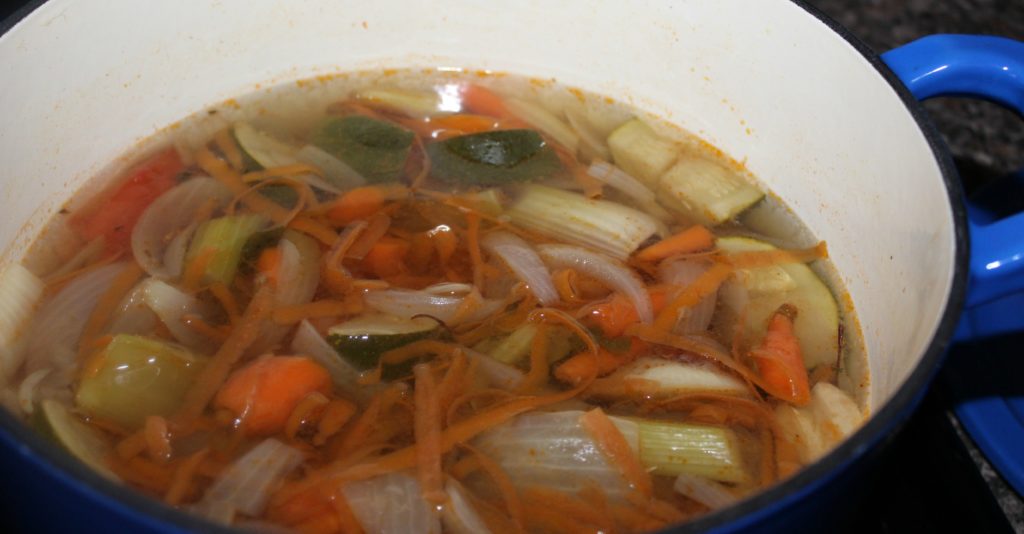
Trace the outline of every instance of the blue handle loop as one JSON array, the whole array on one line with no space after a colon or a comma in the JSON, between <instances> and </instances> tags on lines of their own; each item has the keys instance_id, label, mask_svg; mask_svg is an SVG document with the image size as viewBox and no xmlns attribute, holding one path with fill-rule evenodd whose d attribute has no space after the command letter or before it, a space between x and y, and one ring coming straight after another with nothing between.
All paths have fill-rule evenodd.
<instances>
[{"instance_id":1,"label":"blue handle loop","mask_svg":"<svg viewBox=\"0 0 1024 534\"><path fill-rule=\"evenodd\" d=\"M921 100L938 96L967 96L985 99L1015 110L1024 116L1024 43L998 37L961 35L933 35L910 43L883 54L882 58L907 87L915 97ZM968 205L969 229L972 239L967 307L972 308L1024 291L1024 212L994 222L987 220L982 209ZM1024 327L1024 313L1015 313L1017 328Z\"/></svg>"}]
</instances>

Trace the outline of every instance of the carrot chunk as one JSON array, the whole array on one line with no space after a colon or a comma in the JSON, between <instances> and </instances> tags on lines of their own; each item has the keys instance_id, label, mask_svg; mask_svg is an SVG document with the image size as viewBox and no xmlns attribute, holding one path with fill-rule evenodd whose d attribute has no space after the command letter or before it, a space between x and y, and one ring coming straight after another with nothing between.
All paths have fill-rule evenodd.
<instances>
[{"instance_id":1,"label":"carrot chunk","mask_svg":"<svg viewBox=\"0 0 1024 534\"><path fill-rule=\"evenodd\" d=\"M760 346L751 352L768 392L777 397L797 405L806 405L810 400L810 389L808 375L805 367L800 345L794 329L794 323L798 310L790 304L783 304L773 314L769 320L766 334Z\"/></svg>"},{"instance_id":2,"label":"carrot chunk","mask_svg":"<svg viewBox=\"0 0 1024 534\"><path fill-rule=\"evenodd\" d=\"M330 390L331 380L327 370L309 358L300 356L275 356L258 360L232 373L215 398L216 406L227 409L242 418L242 427L249 435L269 435L281 431L285 426L289 417L299 403L309 394L315 391L327 394Z\"/></svg>"}]
</instances>

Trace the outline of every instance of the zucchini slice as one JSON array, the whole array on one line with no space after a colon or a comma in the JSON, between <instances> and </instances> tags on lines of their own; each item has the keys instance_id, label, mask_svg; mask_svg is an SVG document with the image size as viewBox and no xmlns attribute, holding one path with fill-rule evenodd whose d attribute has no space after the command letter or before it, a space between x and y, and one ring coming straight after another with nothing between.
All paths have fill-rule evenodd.
<instances>
[{"instance_id":1,"label":"zucchini slice","mask_svg":"<svg viewBox=\"0 0 1024 534\"><path fill-rule=\"evenodd\" d=\"M442 331L438 321L428 317L405 318L382 314L374 314L357 317L330 328L328 332L327 341L339 355L359 370L366 370L376 367L383 353L416 341L438 337ZM416 360L412 360L398 365L388 366L384 369L383 377L388 380L407 374Z\"/></svg>"},{"instance_id":2,"label":"zucchini slice","mask_svg":"<svg viewBox=\"0 0 1024 534\"><path fill-rule=\"evenodd\" d=\"M648 187L655 189L661 177L677 159L679 152L679 147L671 141L659 135L649 126L641 120L634 118L615 129L609 136L607 141L614 163L627 173L645 183Z\"/></svg>"},{"instance_id":3,"label":"zucchini slice","mask_svg":"<svg viewBox=\"0 0 1024 534\"><path fill-rule=\"evenodd\" d=\"M42 434L51 438L72 455L100 474L112 480L118 480L117 476L106 466L104 458L112 452L112 447L99 432L74 416L61 402L51 399L47 399L40 402L33 422Z\"/></svg>"},{"instance_id":4,"label":"zucchini slice","mask_svg":"<svg viewBox=\"0 0 1024 534\"><path fill-rule=\"evenodd\" d=\"M245 122L240 122L234 125L233 132L234 136L245 156L260 168L269 168L290 165L300 162L296 156L299 148L282 141L265 132L257 129Z\"/></svg>"},{"instance_id":5,"label":"zucchini slice","mask_svg":"<svg viewBox=\"0 0 1024 534\"><path fill-rule=\"evenodd\" d=\"M833 294L821 279L807 265L798 263L786 263L763 268L741 270L725 285L740 284L747 290L749 299L746 303L745 339L753 346L761 342L770 315L782 304L789 303L797 308L798 314L795 323L795 331L802 348L805 366L809 369L825 364L833 365L836 361L839 348L839 310ZM717 247L727 253L774 250L774 246L755 239L744 237L722 237L717 240ZM724 326L727 333L732 331L726 323L733 322L745 306L741 299L735 298L736 292L734 287L724 287L721 294L723 303L730 313L718 318L717 325Z\"/></svg>"}]
</instances>

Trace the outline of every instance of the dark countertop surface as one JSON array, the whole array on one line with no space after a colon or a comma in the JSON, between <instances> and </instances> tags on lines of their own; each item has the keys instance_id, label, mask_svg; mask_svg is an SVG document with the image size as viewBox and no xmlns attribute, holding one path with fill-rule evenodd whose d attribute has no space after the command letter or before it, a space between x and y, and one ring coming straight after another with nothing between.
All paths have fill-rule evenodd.
<instances>
[{"instance_id":1,"label":"dark countertop surface","mask_svg":"<svg viewBox=\"0 0 1024 534\"><path fill-rule=\"evenodd\" d=\"M807 0L815 7L847 28L875 51L880 53L927 35L939 33L961 33L993 35L1024 40L1024 0ZM1014 113L987 102L940 97L924 104L935 124L943 134L959 166L985 180L1024 168L1024 121Z\"/></svg>"}]
</instances>

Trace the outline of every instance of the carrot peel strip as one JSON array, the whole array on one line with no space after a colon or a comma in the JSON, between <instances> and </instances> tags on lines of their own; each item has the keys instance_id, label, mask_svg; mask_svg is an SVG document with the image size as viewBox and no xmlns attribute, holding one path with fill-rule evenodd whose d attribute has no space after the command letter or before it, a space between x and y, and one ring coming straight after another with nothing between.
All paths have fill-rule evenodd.
<instances>
[{"instance_id":1,"label":"carrot peel strip","mask_svg":"<svg viewBox=\"0 0 1024 534\"><path fill-rule=\"evenodd\" d=\"M583 427L594 439L600 449L612 465L616 467L628 484L642 495L649 498L653 495L653 483L649 474L645 469L623 435L607 415L599 407L587 412L580 418L580 422Z\"/></svg>"}]
</instances>

